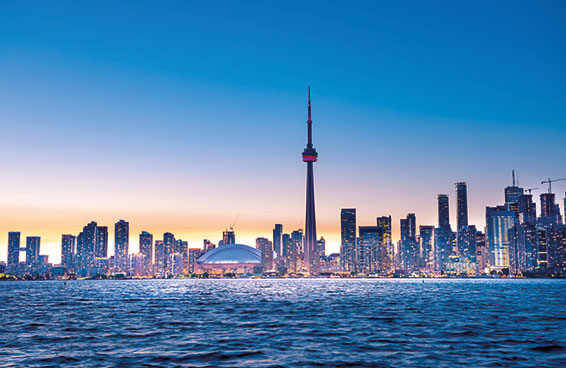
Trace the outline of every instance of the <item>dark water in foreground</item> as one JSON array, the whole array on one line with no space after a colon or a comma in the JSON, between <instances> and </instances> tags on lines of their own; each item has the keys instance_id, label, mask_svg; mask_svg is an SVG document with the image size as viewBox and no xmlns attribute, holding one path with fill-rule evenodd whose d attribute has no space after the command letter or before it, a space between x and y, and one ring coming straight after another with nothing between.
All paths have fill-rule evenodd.
<instances>
[{"instance_id":1,"label":"dark water in foreground","mask_svg":"<svg viewBox=\"0 0 566 368\"><path fill-rule=\"evenodd\" d=\"M0 366L82 366L159 367L163 366L230 367L418 367L453 366L566 367L566 280L424 280L332 280L146 280L142 281L86 281L58 282L0 282Z\"/></svg>"}]
</instances>

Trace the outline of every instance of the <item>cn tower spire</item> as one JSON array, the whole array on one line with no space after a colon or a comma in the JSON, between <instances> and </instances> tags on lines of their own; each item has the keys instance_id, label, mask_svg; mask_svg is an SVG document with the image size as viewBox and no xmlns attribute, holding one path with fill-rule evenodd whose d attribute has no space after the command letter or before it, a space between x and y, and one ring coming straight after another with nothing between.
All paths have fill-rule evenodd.
<instances>
[{"instance_id":1,"label":"cn tower spire","mask_svg":"<svg viewBox=\"0 0 566 368\"><path fill-rule=\"evenodd\" d=\"M310 91L310 84L308 87L308 121L311 122L311 108Z\"/></svg>"},{"instance_id":2,"label":"cn tower spire","mask_svg":"<svg viewBox=\"0 0 566 368\"><path fill-rule=\"evenodd\" d=\"M304 244L304 262L307 274L311 276L317 275L319 271L319 265L320 255L317 248L316 222L315 211L314 186L314 179L313 164L318 160L318 154L312 143L312 127L311 112L310 85L308 88L308 119L307 121L308 135L307 145L303 152L302 156L303 162L307 162L306 208L305 229Z\"/></svg>"}]
</instances>

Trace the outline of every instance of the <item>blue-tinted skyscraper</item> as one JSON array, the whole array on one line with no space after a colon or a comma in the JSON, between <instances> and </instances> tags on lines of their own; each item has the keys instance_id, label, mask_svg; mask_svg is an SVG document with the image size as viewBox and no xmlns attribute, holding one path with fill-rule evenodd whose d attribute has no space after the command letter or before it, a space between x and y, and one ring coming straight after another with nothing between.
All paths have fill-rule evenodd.
<instances>
[{"instance_id":1,"label":"blue-tinted skyscraper","mask_svg":"<svg viewBox=\"0 0 566 368\"><path fill-rule=\"evenodd\" d=\"M34 236L28 236L26 239L26 264L33 267L37 266L40 253L40 237Z\"/></svg>"},{"instance_id":2,"label":"blue-tinted skyscraper","mask_svg":"<svg viewBox=\"0 0 566 368\"><path fill-rule=\"evenodd\" d=\"M283 228L282 224L275 224L275 226L273 230L273 247L277 257L283 257L282 236L283 232Z\"/></svg>"},{"instance_id":3,"label":"blue-tinted skyscraper","mask_svg":"<svg viewBox=\"0 0 566 368\"><path fill-rule=\"evenodd\" d=\"M449 218L449 199L447 194L438 194L438 217L439 225L434 232L434 241L435 245L434 250L434 259L435 271L442 272L445 270L445 265L448 260L448 257L453 254L454 234L451 229Z\"/></svg>"},{"instance_id":4,"label":"blue-tinted skyscraper","mask_svg":"<svg viewBox=\"0 0 566 368\"><path fill-rule=\"evenodd\" d=\"M149 274L152 270L153 260L153 235L143 230L139 236L139 249L140 253L144 255L145 268L145 272Z\"/></svg>"},{"instance_id":5,"label":"blue-tinted skyscraper","mask_svg":"<svg viewBox=\"0 0 566 368\"><path fill-rule=\"evenodd\" d=\"M460 182L455 184L456 185L457 205L457 230L463 227L468 225L468 214L467 191L467 184L464 182Z\"/></svg>"},{"instance_id":6,"label":"blue-tinted skyscraper","mask_svg":"<svg viewBox=\"0 0 566 368\"><path fill-rule=\"evenodd\" d=\"M108 226L97 226L96 238L95 249L95 258L108 258Z\"/></svg>"},{"instance_id":7,"label":"blue-tinted skyscraper","mask_svg":"<svg viewBox=\"0 0 566 368\"><path fill-rule=\"evenodd\" d=\"M129 223L123 220L119 220L115 225L115 264L118 271L124 272L128 272L128 265L129 243Z\"/></svg>"},{"instance_id":8,"label":"blue-tinted skyscraper","mask_svg":"<svg viewBox=\"0 0 566 368\"><path fill-rule=\"evenodd\" d=\"M7 267L16 267L19 263L20 241L20 232L8 232L8 248Z\"/></svg>"},{"instance_id":9,"label":"blue-tinted skyscraper","mask_svg":"<svg viewBox=\"0 0 566 368\"><path fill-rule=\"evenodd\" d=\"M76 237L70 234L63 234L61 244L61 264L67 268L71 268L73 267L75 251L76 251Z\"/></svg>"},{"instance_id":10,"label":"blue-tinted skyscraper","mask_svg":"<svg viewBox=\"0 0 566 368\"><path fill-rule=\"evenodd\" d=\"M514 226L516 219L514 211L506 209L505 206L498 206L496 207L486 207L486 227L487 231L486 236L487 244L490 255L490 264L492 268L498 269L509 268L509 230Z\"/></svg>"},{"instance_id":11,"label":"blue-tinted skyscraper","mask_svg":"<svg viewBox=\"0 0 566 368\"><path fill-rule=\"evenodd\" d=\"M343 270L349 272L356 272L356 208L346 208L341 210L340 220L341 222L341 246L340 250L341 264Z\"/></svg>"},{"instance_id":12,"label":"blue-tinted skyscraper","mask_svg":"<svg viewBox=\"0 0 566 368\"><path fill-rule=\"evenodd\" d=\"M423 225L419 227L420 252L421 266L424 270L429 271L433 270L434 263L433 246L433 242L434 226L429 226Z\"/></svg>"}]
</instances>

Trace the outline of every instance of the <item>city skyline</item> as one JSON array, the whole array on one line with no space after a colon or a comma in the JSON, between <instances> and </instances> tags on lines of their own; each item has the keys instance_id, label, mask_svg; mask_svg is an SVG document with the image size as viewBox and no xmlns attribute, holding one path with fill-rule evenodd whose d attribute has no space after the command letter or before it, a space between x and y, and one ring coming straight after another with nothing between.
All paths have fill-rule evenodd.
<instances>
[{"instance_id":1,"label":"city skyline","mask_svg":"<svg viewBox=\"0 0 566 368\"><path fill-rule=\"evenodd\" d=\"M563 152L565 111L564 54L561 39L565 27L559 16L565 7L561 2L544 3L514 2L510 13L505 5L485 3L483 7L447 3L440 7L412 4L410 13L402 4L361 4L345 13L337 3L313 3L305 6L262 4L241 7L195 4L188 12L165 6L155 9L139 5L133 13L128 3L97 6L86 4L36 4L32 10L22 4L1 3L0 92L4 102L0 114L0 159L6 178L0 185L0 260L6 260L8 231L20 231L23 236L40 236L42 250L58 261L61 234L78 234L90 220L109 227L109 239L113 239L113 224L122 218L130 223L130 248L137 250L137 235L144 230L156 234L171 232L199 247L205 238L216 242L239 214L236 230L243 242L252 245L257 237L270 238L274 222L289 230L304 228L304 166L296 160L296 153L304 147L304 86L312 84L316 95L317 146L325 155L316 168L317 234L325 236L329 253L340 250L340 208L357 208L359 225L373 225L375 216L392 216L393 241L400 240L399 219L416 212L418 225L436 225L436 194L449 193L451 224L456 227L454 182L468 182L468 223L485 227L485 207L503 203L502 188L511 184L511 169L518 171L521 187L541 187L536 196L545 190L542 179L564 177ZM565 183L556 183L555 192L559 200L566 189ZM233 28L239 28L238 48L234 46ZM317 16L324 7L324 21Z\"/></svg>"}]
</instances>

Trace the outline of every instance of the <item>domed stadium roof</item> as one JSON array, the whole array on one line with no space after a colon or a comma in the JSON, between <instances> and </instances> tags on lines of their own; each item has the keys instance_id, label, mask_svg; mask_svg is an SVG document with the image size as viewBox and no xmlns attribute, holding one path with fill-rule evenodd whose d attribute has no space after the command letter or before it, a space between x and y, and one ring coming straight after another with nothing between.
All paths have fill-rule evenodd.
<instances>
[{"instance_id":1,"label":"domed stadium roof","mask_svg":"<svg viewBox=\"0 0 566 368\"><path fill-rule=\"evenodd\" d=\"M218 247L208 252L196 260L198 264L239 264L243 263L252 264L261 264L261 251L246 245L238 244L227 244Z\"/></svg>"}]
</instances>

